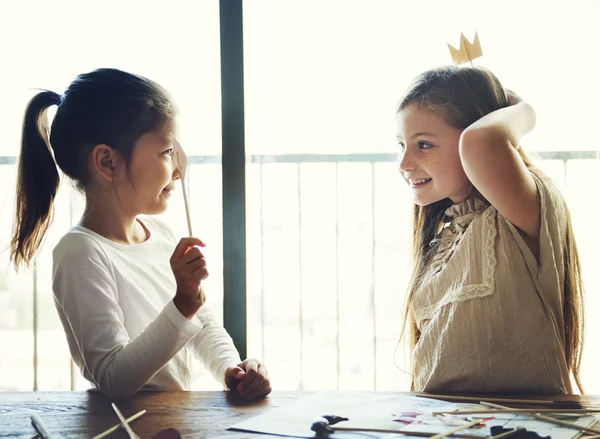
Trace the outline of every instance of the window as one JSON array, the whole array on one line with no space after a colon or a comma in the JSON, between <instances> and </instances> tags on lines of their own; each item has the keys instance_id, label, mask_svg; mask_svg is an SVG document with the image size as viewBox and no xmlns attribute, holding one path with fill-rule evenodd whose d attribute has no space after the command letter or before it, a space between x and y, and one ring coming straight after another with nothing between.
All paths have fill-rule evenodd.
<instances>
[{"instance_id":1,"label":"window","mask_svg":"<svg viewBox=\"0 0 600 439\"><path fill-rule=\"evenodd\" d=\"M600 284L594 256L600 243L595 230L595 211L589 194L600 185L598 147L591 133L598 115L593 103L600 101L600 91L594 84L600 3L590 0L546 4L510 0L497 4L476 1L304 0L254 0L244 2L244 84L246 145L247 327L248 354L264 359L277 389L406 390L408 362L401 344L394 365L393 356L400 334L405 290L410 272L411 236L411 200L397 173L394 116L395 104L411 80L422 71L451 61L446 44L458 45L461 31L470 41L477 29L485 55L474 62L490 68L503 82L533 104L538 116L537 129L524 140L524 147L536 155L536 162L561 185L569 202L582 260L589 316L600 304L593 293ZM35 87L62 91L77 74L104 66L122 68L154 79L170 91L181 108L181 141L190 159L189 184L194 233L206 241L211 274L207 284L210 304L220 317L223 306L219 4L218 0L158 2L108 0L94 5L68 0L48 2L8 0L0 3L0 41L11 41L0 48L4 67L0 72L5 97L0 112L4 141L0 143L0 182L6 190L0 198L0 242L9 243L15 178L14 158L18 153L22 112ZM33 270L13 271L6 251L0 254L0 339L5 348L0 356L0 390L86 388L78 370L72 370L67 345L53 304L51 288L51 250L65 230L77 220L82 208L82 198L64 184L59 196L55 223ZM587 322L588 341L582 372L586 392L600 391L600 379L593 374L600 362L592 344L600 325L590 318ZM181 236L187 234L182 198L176 198L165 218ZM204 373L195 388L218 388L217 384ZM31 362L37 337L38 366Z\"/></svg>"},{"instance_id":2,"label":"window","mask_svg":"<svg viewBox=\"0 0 600 439\"><path fill-rule=\"evenodd\" d=\"M600 281L593 266L599 242L584 187L593 191L598 173L597 144L588 140L598 114L592 103L600 99L600 91L591 85L596 63L595 45L600 33L594 21L600 11L600 3L591 1L551 3L454 1L450 2L309 0L296 1L256 0L244 2L244 59L247 151L252 157L247 178L248 258L248 349L261 353L279 389L407 389L408 378L398 368L409 368L401 348L394 366L392 355L400 334L406 283L410 274L411 235L410 200L395 168L395 105L412 79L426 69L452 62L446 43L458 46L461 31L471 42L477 29L484 55L474 63L489 67L503 82L533 104L539 117L536 129L523 142L529 152L546 152L535 160L564 189L570 205L583 263L589 314L600 306L593 293ZM587 323L588 342L582 373L587 392L600 388L600 382L593 372L600 360L589 342L600 327L590 318Z\"/></svg>"},{"instance_id":3,"label":"window","mask_svg":"<svg viewBox=\"0 0 600 439\"><path fill-rule=\"evenodd\" d=\"M4 139L0 146L0 154L4 160L0 166L0 180L6 190L0 200L0 241L5 248L10 240L16 171L13 158L18 155L23 110L37 87L62 92L78 74L101 67L114 67L149 77L168 89L180 108L181 143L190 157L189 184L191 214L195 233L207 241L206 253L211 262L211 274L206 284L209 303L218 317L222 318L222 254L221 177L220 154L221 150L219 13L217 1L190 2L178 0L169 3L138 1L119 2L115 0L93 5L72 0L58 0L51 2L9 0L0 4L0 40L11 44L2 45L1 54L4 67L0 73L0 81L4 88L4 104L0 109ZM51 279L51 251L67 229L78 220L83 208L83 200L68 184L62 184L57 201L55 221L37 260L37 278L31 270L21 270L17 275L9 264L7 251L0 253L0 337L4 352L0 357L0 389L25 390L34 388L34 370L37 375L36 389L49 390L88 387L77 368L72 373L68 348L53 302ZM187 235L183 200L180 189L165 217L179 236ZM37 367L33 367L34 339L32 308L34 284L37 296ZM210 376L204 373L195 386L205 388L221 388Z\"/></svg>"}]
</instances>

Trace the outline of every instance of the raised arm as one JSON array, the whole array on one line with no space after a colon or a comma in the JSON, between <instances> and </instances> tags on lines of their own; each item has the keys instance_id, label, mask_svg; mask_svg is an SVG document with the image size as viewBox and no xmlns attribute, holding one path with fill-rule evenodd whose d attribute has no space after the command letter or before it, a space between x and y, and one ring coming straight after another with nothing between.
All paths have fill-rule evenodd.
<instances>
[{"instance_id":1,"label":"raised arm","mask_svg":"<svg viewBox=\"0 0 600 439\"><path fill-rule=\"evenodd\" d=\"M501 214L524 233L535 255L537 253L536 247L540 231L540 215L539 198L535 181L522 159L519 152L521 138L535 127L536 116L533 108L513 93L509 93L509 106L493 112L480 119L463 131L459 146L461 160L466 174L474 186Z\"/></svg>"}]
</instances>

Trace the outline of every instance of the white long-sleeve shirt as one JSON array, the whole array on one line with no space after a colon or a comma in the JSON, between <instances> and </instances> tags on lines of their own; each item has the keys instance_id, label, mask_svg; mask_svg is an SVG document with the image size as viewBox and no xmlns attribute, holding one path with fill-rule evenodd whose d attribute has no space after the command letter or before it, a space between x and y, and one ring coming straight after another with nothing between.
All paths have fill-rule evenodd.
<instances>
[{"instance_id":1,"label":"white long-sleeve shirt","mask_svg":"<svg viewBox=\"0 0 600 439\"><path fill-rule=\"evenodd\" d=\"M186 319L175 306L172 299L176 290L176 283L169 262L177 241L166 225L154 218L143 216L139 218L150 232L150 238L141 244L127 245L115 243L88 229L78 226L70 229L53 250L53 287L55 302L67 339L72 357L86 379L95 384L99 391L112 398L128 398L140 390L187 390L192 382L192 360L197 357L223 386L225 369L240 363L239 355L230 337L205 303L191 321Z\"/></svg>"}]
</instances>

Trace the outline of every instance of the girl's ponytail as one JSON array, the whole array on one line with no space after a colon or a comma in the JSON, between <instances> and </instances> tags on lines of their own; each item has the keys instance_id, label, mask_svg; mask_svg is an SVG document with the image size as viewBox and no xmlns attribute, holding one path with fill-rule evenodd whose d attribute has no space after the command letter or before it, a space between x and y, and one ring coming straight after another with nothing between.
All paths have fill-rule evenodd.
<instances>
[{"instance_id":1,"label":"girl's ponytail","mask_svg":"<svg viewBox=\"0 0 600 439\"><path fill-rule=\"evenodd\" d=\"M52 153L49 138L49 127L45 111L52 105L59 105L61 101L60 95L51 91L42 91L32 98L28 104L25 113L22 134L21 152L18 164L18 172L16 190L16 212L12 238L10 248L10 256L17 270L22 263L29 265L40 245L52 221L53 215L53 204L60 180L58 170Z\"/></svg>"}]
</instances>

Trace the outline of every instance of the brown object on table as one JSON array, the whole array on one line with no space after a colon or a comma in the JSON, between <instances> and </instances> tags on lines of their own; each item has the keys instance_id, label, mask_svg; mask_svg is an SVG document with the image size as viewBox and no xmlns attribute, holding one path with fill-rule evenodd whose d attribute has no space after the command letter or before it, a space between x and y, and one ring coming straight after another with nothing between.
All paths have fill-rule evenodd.
<instances>
[{"instance_id":1,"label":"brown object on table","mask_svg":"<svg viewBox=\"0 0 600 439\"><path fill-rule=\"evenodd\" d=\"M253 439L272 436L225 430L232 425L297 400L314 392L274 392L265 399L252 402L243 401L230 392L141 392L129 400L116 402L123 413L131 414L146 409L147 413L134 422L134 430L138 436L148 439L167 429L174 428L185 438L211 438L220 437L236 439ZM17 437L29 439L35 432L30 419L33 414L41 414L47 427L57 438L88 439L115 425L116 418L109 399L96 392L2 392L0 399L0 438ZM542 397L530 395L532 399L554 400L553 408L577 408L600 409L600 396L580 395L565 395ZM107 438L122 439L126 437L126 433L121 429ZM354 395L364 393L365 397L376 392L345 392ZM378 395L400 395L396 392L377 392ZM485 400L485 396L479 395L480 400Z\"/></svg>"}]
</instances>

